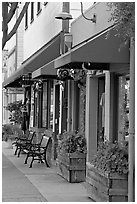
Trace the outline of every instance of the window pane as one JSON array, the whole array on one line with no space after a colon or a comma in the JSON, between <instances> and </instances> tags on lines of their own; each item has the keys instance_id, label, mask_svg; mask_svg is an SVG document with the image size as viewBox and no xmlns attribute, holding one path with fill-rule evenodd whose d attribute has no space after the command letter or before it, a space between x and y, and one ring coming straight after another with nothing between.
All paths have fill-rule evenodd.
<instances>
[{"instance_id":1,"label":"window pane","mask_svg":"<svg viewBox=\"0 0 137 204\"><path fill-rule=\"evenodd\" d=\"M45 83L47 82L43 83L43 97L42 110L43 115L41 116L43 116L42 121L42 127L46 127L47 119L47 83Z\"/></svg>"},{"instance_id":2,"label":"window pane","mask_svg":"<svg viewBox=\"0 0 137 204\"><path fill-rule=\"evenodd\" d=\"M41 9L41 3L39 2L37 2L37 14Z\"/></svg>"},{"instance_id":3,"label":"window pane","mask_svg":"<svg viewBox=\"0 0 137 204\"><path fill-rule=\"evenodd\" d=\"M32 87L31 90L31 107L30 120L30 127L34 127L34 91Z\"/></svg>"},{"instance_id":4,"label":"window pane","mask_svg":"<svg viewBox=\"0 0 137 204\"><path fill-rule=\"evenodd\" d=\"M34 111L35 118L34 123L35 128L38 124L38 110L39 112L38 107L38 93L36 90L35 95L34 108L35 106Z\"/></svg>"},{"instance_id":5,"label":"window pane","mask_svg":"<svg viewBox=\"0 0 137 204\"><path fill-rule=\"evenodd\" d=\"M31 22L34 18L34 2L31 2Z\"/></svg>"},{"instance_id":6,"label":"window pane","mask_svg":"<svg viewBox=\"0 0 137 204\"><path fill-rule=\"evenodd\" d=\"M118 126L119 124L118 131L118 140L122 141L123 140L128 136L129 132L129 80L126 76L122 76L120 77L119 78L119 98L118 111L119 115Z\"/></svg>"},{"instance_id":7,"label":"window pane","mask_svg":"<svg viewBox=\"0 0 137 204\"><path fill-rule=\"evenodd\" d=\"M25 19L25 28L29 27L28 26L28 10L26 10Z\"/></svg>"},{"instance_id":8,"label":"window pane","mask_svg":"<svg viewBox=\"0 0 137 204\"><path fill-rule=\"evenodd\" d=\"M53 126L53 82L51 82L51 98L50 111L50 127L52 130Z\"/></svg>"}]
</instances>

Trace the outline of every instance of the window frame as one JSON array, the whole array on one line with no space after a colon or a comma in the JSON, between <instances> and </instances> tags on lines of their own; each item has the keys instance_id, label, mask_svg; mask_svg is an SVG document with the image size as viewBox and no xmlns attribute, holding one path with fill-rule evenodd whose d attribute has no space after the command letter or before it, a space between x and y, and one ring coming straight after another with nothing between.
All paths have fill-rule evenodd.
<instances>
[{"instance_id":1,"label":"window frame","mask_svg":"<svg viewBox=\"0 0 137 204\"><path fill-rule=\"evenodd\" d=\"M31 2L31 14L30 18L31 16L30 22L31 24L34 20L34 2Z\"/></svg>"},{"instance_id":2,"label":"window frame","mask_svg":"<svg viewBox=\"0 0 137 204\"><path fill-rule=\"evenodd\" d=\"M48 2L44 2L44 6L47 6Z\"/></svg>"},{"instance_id":3,"label":"window frame","mask_svg":"<svg viewBox=\"0 0 137 204\"><path fill-rule=\"evenodd\" d=\"M37 2L37 15L39 15L41 13L42 9L42 7L41 2Z\"/></svg>"},{"instance_id":4,"label":"window frame","mask_svg":"<svg viewBox=\"0 0 137 204\"><path fill-rule=\"evenodd\" d=\"M28 27L28 8L25 13L25 31Z\"/></svg>"},{"instance_id":5,"label":"window frame","mask_svg":"<svg viewBox=\"0 0 137 204\"><path fill-rule=\"evenodd\" d=\"M51 129L52 129L50 124L51 114L51 93L54 93L52 92L53 84L53 80L49 80L45 83L47 83L46 88L46 92L42 92L45 93L46 93L46 100L47 98L46 105L47 110L46 113L46 121L45 125L43 125L44 123L43 118L44 120L43 115L43 104L44 100L43 100L41 105L42 107L42 115L41 113L42 117L42 123L41 121L42 125L42 128ZM42 97L44 98L44 96L42 93Z\"/></svg>"}]
</instances>

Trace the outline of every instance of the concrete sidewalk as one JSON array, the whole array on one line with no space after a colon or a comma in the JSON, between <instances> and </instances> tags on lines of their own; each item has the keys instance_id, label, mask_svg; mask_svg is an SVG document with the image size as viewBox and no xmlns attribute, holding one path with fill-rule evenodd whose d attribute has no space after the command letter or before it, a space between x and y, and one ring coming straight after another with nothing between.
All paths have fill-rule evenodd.
<instances>
[{"instance_id":1,"label":"concrete sidewalk","mask_svg":"<svg viewBox=\"0 0 137 204\"><path fill-rule=\"evenodd\" d=\"M26 166L24 163L25 156L23 153L18 159L18 157L14 155L14 149L8 148L8 143L4 142L2 144L2 151L4 155L7 159L7 163L6 166L8 164L8 160L13 164L8 166L12 171L16 171L14 173L14 177L16 177L16 179L14 179L13 188L22 182L24 186L26 182L28 186L29 187L30 186L27 191L28 192L30 192L30 203L31 201L31 195L38 195L33 198L34 202L87 202L93 202L88 196L86 190L84 186L84 183L73 183L73 184L68 182L56 173L56 169L54 168L47 168L45 164L34 162L33 167L29 169L29 165L30 161L28 159L28 163ZM26 195L25 191L26 191L26 188L22 188L21 191L22 191L22 195ZM11 196L15 197L14 196L18 197L17 193L18 193L18 189L16 194L15 190ZM4 198L5 199L6 199L6 195L9 196L3 192ZM23 199L18 202L24 202L23 197L22 198ZM3 191L7 190L4 187ZM19 172L23 174L19 174L19 173ZM29 184L27 183L30 182Z\"/></svg>"}]
</instances>

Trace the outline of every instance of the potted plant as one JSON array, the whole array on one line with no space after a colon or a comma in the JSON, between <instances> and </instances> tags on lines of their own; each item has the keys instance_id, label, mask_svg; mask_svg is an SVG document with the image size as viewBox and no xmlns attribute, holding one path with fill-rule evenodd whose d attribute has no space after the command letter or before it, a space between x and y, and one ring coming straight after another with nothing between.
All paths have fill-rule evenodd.
<instances>
[{"instance_id":1,"label":"potted plant","mask_svg":"<svg viewBox=\"0 0 137 204\"><path fill-rule=\"evenodd\" d=\"M57 173L66 179L68 182L72 183L77 182L81 182L85 181L86 169L86 140L84 134L80 133L70 132L66 132L61 135L58 136L58 156L56 162L57 160Z\"/></svg>"},{"instance_id":2,"label":"potted plant","mask_svg":"<svg viewBox=\"0 0 137 204\"><path fill-rule=\"evenodd\" d=\"M88 193L89 196L97 202L126 202L128 198L128 147L126 142L121 144L117 142L111 143L113 142L109 142L105 141L107 142L100 142L98 146L97 153L93 159L91 164L87 164L86 182L87 186L86 186Z\"/></svg>"}]
</instances>

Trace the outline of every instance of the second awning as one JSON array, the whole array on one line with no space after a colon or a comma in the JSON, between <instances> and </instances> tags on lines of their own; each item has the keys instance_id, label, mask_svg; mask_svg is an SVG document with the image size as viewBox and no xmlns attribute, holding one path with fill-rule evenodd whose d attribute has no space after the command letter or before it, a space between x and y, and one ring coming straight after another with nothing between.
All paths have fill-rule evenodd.
<instances>
[{"instance_id":1,"label":"second awning","mask_svg":"<svg viewBox=\"0 0 137 204\"><path fill-rule=\"evenodd\" d=\"M81 68L84 61L86 63L90 62L91 67L88 68L90 69L104 69L105 71L105 66L102 65L104 64L109 63L129 63L129 49L128 45L122 46L124 47L121 46L122 42L120 38L116 35L116 30L113 28L109 28L104 31L88 40L76 47L72 49L63 55L59 57L55 60L55 68L69 68L67 69ZM108 68L108 66L106 66L106 71ZM101 68L100 64L102 64Z\"/></svg>"}]
</instances>

